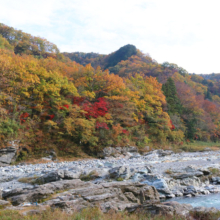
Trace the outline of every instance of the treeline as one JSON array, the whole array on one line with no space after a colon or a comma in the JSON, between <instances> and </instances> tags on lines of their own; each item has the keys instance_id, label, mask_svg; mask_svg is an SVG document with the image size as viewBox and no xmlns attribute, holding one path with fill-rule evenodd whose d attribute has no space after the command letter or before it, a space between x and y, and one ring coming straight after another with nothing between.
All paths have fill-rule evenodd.
<instances>
[{"instance_id":1,"label":"treeline","mask_svg":"<svg viewBox=\"0 0 220 220\"><path fill-rule=\"evenodd\" d=\"M63 152L76 152L80 148L96 153L100 148L108 146L119 146L134 145L142 147L150 143L170 142L180 144L187 140L218 141L220 136L220 97L211 90L211 86L217 89L218 83L209 80L207 85L203 77L195 75L189 75L186 70L168 62L159 64L149 56L143 54L132 45L128 45L109 55L102 56L93 53L89 55L77 53L81 63L85 63L89 60L96 66L92 67L90 63L84 66L68 59L58 57L59 52L46 49L39 49L39 53L46 53L55 54L55 56L40 56L25 50L19 53L15 50L17 43L13 34L9 34L7 39L4 35L0 36L0 115L0 135L2 147L10 140L15 139L20 140L20 144L34 151L46 148L55 148ZM108 66L109 70L101 70ZM97 66L99 61L101 67Z\"/></svg>"},{"instance_id":2,"label":"treeline","mask_svg":"<svg viewBox=\"0 0 220 220\"><path fill-rule=\"evenodd\" d=\"M33 36L24 32L20 30L17 30L12 27L10 27L1 23L0 24L0 45L5 45L3 46L7 48L14 51L15 54L23 54L34 55L34 56L39 58L54 57L60 56L61 59L63 57L62 56L59 51L59 50L56 45L50 42L43 38ZM3 39L7 39L7 43L5 42L1 42L6 40Z\"/></svg>"},{"instance_id":3,"label":"treeline","mask_svg":"<svg viewBox=\"0 0 220 220\"><path fill-rule=\"evenodd\" d=\"M130 45L126 45L115 52L107 56L100 61L102 68L104 68L109 65L110 72L119 75L124 80L137 74L139 74L144 77L156 77L157 81L163 84L163 92L166 97L166 103L163 107L163 110L168 113L175 128L183 131L185 140L219 141L219 131L220 113L219 109L220 103L220 82L216 80L219 74L212 74L208 77L204 77L200 75L190 74L184 69L175 64L166 62L162 64L159 64L148 55L144 55L137 49L135 55L129 54ZM123 51L122 59L116 65L112 66L107 63L107 57L114 56L120 53L118 51ZM124 60L123 57L127 57ZM215 80L211 80L212 77ZM115 58L117 61L117 56Z\"/></svg>"},{"instance_id":4,"label":"treeline","mask_svg":"<svg viewBox=\"0 0 220 220\"><path fill-rule=\"evenodd\" d=\"M94 151L106 146L124 146L129 144L133 144L139 146L144 146L151 141L165 141L168 139L172 141L180 141L184 139L184 134L182 130L174 129L169 116L162 108L166 104L165 97L161 89L162 85L153 77L144 77L138 74L133 77L129 77L125 80L118 76L102 70L100 68L94 69L89 65L84 67L72 61L65 63L52 58L42 59L37 59L29 55L25 55L21 56L1 50L0 55L0 73L1 77L0 88L1 113L0 132L2 143L10 139L19 138L23 144L35 149L41 148L46 146L62 148L67 151L72 147L77 146L85 147Z\"/></svg>"}]
</instances>

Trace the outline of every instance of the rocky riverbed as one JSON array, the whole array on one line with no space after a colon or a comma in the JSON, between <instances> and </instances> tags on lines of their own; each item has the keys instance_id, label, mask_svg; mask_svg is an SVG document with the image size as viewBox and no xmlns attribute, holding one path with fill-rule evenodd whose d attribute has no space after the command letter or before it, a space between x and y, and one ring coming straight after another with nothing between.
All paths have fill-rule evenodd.
<instances>
[{"instance_id":1,"label":"rocky riverbed","mask_svg":"<svg viewBox=\"0 0 220 220\"><path fill-rule=\"evenodd\" d=\"M109 209L133 211L140 207L153 213L161 212L168 213L186 213L194 208L189 205L181 205L175 202L170 202L160 203L164 199L184 196L191 197L220 192L218 172L220 168L220 151L212 151L188 153L187 152L175 153L171 151L157 150L140 155L134 147L128 148L118 148L117 150L110 148L105 149L100 156L106 159L100 159L66 162L54 162L50 161L44 164L24 165L19 165L0 167L0 187L2 191L2 204L7 200L14 206L22 207L28 204L41 204L42 207L47 206L63 208L68 211L80 209L84 207L93 206L98 203L104 213Z\"/></svg>"}]
</instances>

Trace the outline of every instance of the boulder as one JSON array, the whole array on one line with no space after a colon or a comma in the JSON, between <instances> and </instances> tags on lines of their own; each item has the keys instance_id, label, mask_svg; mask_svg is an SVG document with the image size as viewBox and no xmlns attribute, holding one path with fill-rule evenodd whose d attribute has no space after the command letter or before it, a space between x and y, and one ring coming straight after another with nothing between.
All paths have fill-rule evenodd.
<instances>
[{"instance_id":1,"label":"boulder","mask_svg":"<svg viewBox=\"0 0 220 220\"><path fill-rule=\"evenodd\" d=\"M35 180L35 183L41 185L47 183L58 181L63 179L68 180L75 179L79 179L79 178L81 174L81 172L77 171L78 172L74 172L66 170L57 170L59 171L54 171L46 174L40 177Z\"/></svg>"},{"instance_id":2,"label":"boulder","mask_svg":"<svg viewBox=\"0 0 220 220\"><path fill-rule=\"evenodd\" d=\"M198 177L203 176L203 172L197 171L194 172L184 173L175 174L171 175L174 179L184 179L194 177Z\"/></svg>"},{"instance_id":3,"label":"boulder","mask_svg":"<svg viewBox=\"0 0 220 220\"><path fill-rule=\"evenodd\" d=\"M58 181L64 178L64 171L62 170L57 171L51 172L40 177L35 180L35 183L39 184L43 184L53 182Z\"/></svg>"},{"instance_id":4,"label":"boulder","mask_svg":"<svg viewBox=\"0 0 220 220\"><path fill-rule=\"evenodd\" d=\"M9 201L1 200L0 201L0 209L10 205L10 202Z\"/></svg>"},{"instance_id":5,"label":"boulder","mask_svg":"<svg viewBox=\"0 0 220 220\"><path fill-rule=\"evenodd\" d=\"M116 150L116 148L111 147L107 147L103 149L102 152L101 152L97 155L102 158L113 156L120 153L121 151Z\"/></svg>"},{"instance_id":6,"label":"boulder","mask_svg":"<svg viewBox=\"0 0 220 220\"><path fill-rule=\"evenodd\" d=\"M197 191L193 185L189 186L188 185L185 189L183 194L186 195L191 194L192 195L196 195L197 193Z\"/></svg>"},{"instance_id":7,"label":"boulder","mask_svg":"<svg viewBox=\"0 0 220 220\"><path fill-rule=\"evenodd\" d=\"M142 208L142 211L145 213L150 213L153 215L159 215L157 214L168 216L178 215L179 216L187 216L188 214L193 208L191 205L185 204L181 204L177 202L172 201L170 202L166 202L160 203L160 202L144 204Z\"/></svg>"},{"instance_id":8,"label":"boulder","mask_svg":"<svg viewBox=\"0 0 220 220\"><path fill-rule=\"evenodd\" d=\"M169 195L167 194L171 194L168 186L165 180L161 176L152 174L146 174L145 176L144 174L145 180L141 183L145 183L149 185L154 186L159 192Z\"/></svg>"},{"instance_id":9,"label":"boulder","mask_svg":"<svg viewBox=\"0 0 220 220\"><path fill-rule=\"evenodd\" d=\"M57 191L70 189L73 188L86 187L90 186L91 183L86 182L88 183L82 181L78 179L74 179L76 180L66 180L55 182L49 183L42 185L29 188L18 188L8 191L3 191L2 197L6 200L6 199L10 199L11 203L14 205L18 205L24 202L39 202L43 200L52 194L53 194Z\"/></svg>"},{"instance_id":10,"label":"boulder","mask_svg":"<svg viewBox=\"0 0 220 220\"><path fill-rule=\"evenodd\" d=\"M15 141L11 141L13 142L10 142L9 147L8 147L1 149L0 150L0 166L7 166L9 165L16 160L18 150L18 146L16 142Z\"/></svg>"},{"instance_id":11,"label":"boulder","mask_svg":"<svg viewBox=\"0 0 220 220\"><path fill-rule=\"evenodd\" d=\"M168 156L174 153L172 150L164 150L160 149L156 151L158 152L157 153L159 157L161 157Z\"/></svg>"},{"instance_id":12,"label":"boulder","mask_svg":"<svg viewBox=\"0 0 220 220\"><path fill-rule=\"evenodd\" d=\"M124 182L112 182L100 184L94 184L90 182L84 182L78 179L73 180L62 180L41 185L33 187L25 188L18 188L13 190L7 191L3 191L3 198L11 201L14 206L20 205L24 203L38 203L43 202L39 205L47 206L48 205L55 208L59 208L63 209L67 211L72 211L79 210L83 208L90 207L99 206L104 213L111 208L117 211L122 211L124 210L133 211L140 206L140 204L155 202L159 202L159 194L155 188L155 187L142 184L138 183ZM61 192L57 194L57 191L61 191ZM45 202L42 201L46 200Z\"/></svg>"},{"instance_id":13,"label":"boulder","mask_svg":"<svg viewBox=\"0 0 220 220\"><path fill-rule=\"evenodd\" d=\"M142 206L142 210L141 210L142 212L148 214L149 216L149 212L151 215L158 215L173 216L175 211L174 212L174 208L172 206L168 206L163 204L159 202L157 203L153 203L145 204Z\"/></svg>"},{"instance_id":14,"label":"boulder","mask_svg":"<svg viewBox=\"0 0 220 220\"><path fill-rule=\"evenodd\" d=\"M108 147L104 148L100 153L99 151L98 157L102 158L111 157L111 156L115 157L119 157L120 155L129 156L129 157L134 155L133 154L138 152L138 151L137 147L133 146L130 146L126 147Z\"/></svg>"},{"instance_id":15,"label":"boulder","mask_svg":"<svg viewBox=\"0 0 220 220\"><path fill-rule=\"evenodd\" d=\"M160 196L158 192L155 187L151 186L145 186L141 189L140 196L140 200L143 205L143 203L154 202L158 202L160 200Z\"/></svg>"},{"instance_id":16,"label":"boulder","mask_svg":"<svg viewBox=\"0 0 220 220\"><path fill-rule=\"evenodd\" d=\"M132 192L125 192L124 194L127 198L128 200L134 203L140 203L140 201L137 197L136 198Z\"/></svg>"},{"instance_id":17,"label":"boulder","mask_svg":"<svg viewBox=\"0 0 220 220\"><path fill-rule=\"evenodd\" d=\"M73 172L66 170L64 172L64 179L79 179L79 178L81 174L81 172Z\"/></svg>"},{"instance_id":18,"label":"boulder","mask_svg":"<svg viewBox=\"0 0 220 220\"><path fill-rule=\"evenodd\" d=\"M204 213L209 213L210 212L215 213L219 212L219 210L213 207L196 207L192 209L193 212Z\"/></svg>"},{"instance_id":19,"label":"boulder","mask_svg":"<svg viewBox=\"0 0 220 220\"><path fill-rule=\"evenodd\" d=\"M162 204L173 207L174 209L175 214L183 216L186 216L189 212L190 211L193 209L192 205L188 204L181 204L177 202L173 201L169 202L163 202Z\"/></svg>"},{"instance_id":20,"label":"boulder","mask_svg":"<svg viewBox=\"0 0 220 220\"><path fill-rule=\"evenodd\" d=\"M116 167L109 170L109 174L110 178L116 179L116 180L120 178L122 179L126 179L126 180L128 179L135 174L136 170L133 168L126 166L119 166L121 167Z\"/></svg>"}]
</instances>

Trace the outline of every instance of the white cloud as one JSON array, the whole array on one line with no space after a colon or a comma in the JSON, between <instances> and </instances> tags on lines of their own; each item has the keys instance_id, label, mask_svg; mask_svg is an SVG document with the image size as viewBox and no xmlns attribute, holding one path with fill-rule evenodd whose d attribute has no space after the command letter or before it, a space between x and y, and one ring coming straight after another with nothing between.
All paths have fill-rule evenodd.
<instances>
[{"instance_id":1,"label":"white cloud","mask_svg":"<svg viewBox=\"0 0 220 220\"><path fill-rule=\"evenodd\" d=\"M128 43L133 44L146 53L150 53L154 59L160 62L168 61L178 64L190 72L203 73L220 72L220 66L218 63L218 57L220 33L218 29L218 11L220 4L219 0L212 0L208 1L204 0L142 0L105 0L43 0L34 1L26 0L17 1L13 0L0 0L1 6L0 22L1 22L34 35L45 37L50 41L56 43L61 50L71 52L75 51L109 53Z\"/></svg>"}]
</instances>

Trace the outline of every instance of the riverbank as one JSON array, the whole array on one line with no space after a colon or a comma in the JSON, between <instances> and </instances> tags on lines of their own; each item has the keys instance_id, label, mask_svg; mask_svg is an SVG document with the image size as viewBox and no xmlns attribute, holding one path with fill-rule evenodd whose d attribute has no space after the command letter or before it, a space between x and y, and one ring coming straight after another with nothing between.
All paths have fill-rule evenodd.
<instances>
[{"instance_id":1,"label":"riverbank","mask_svg":"<svg viewBox=\"0 0 220 220\"><path fill-rule=\"evenodd\" d=\"M128 149L120 149L120 154L116 153L115 157L110 156L103 159L93 159L77 161L59 162L50 162L42 164L24 164L4 167L0 167L0 187L2 191L2 201L11 201L5 206L11 209L24 209L28 206L35 206L60 208L70 212L75 210L93 206L98 203L100 208L104 213L112 209L116 211L127 211L132 212L141 208L149 211L149 213L160 212L171 214L175 212L179 206L175 203L160 203L165 199L179 197L194 197L200 195L206 195L220 192L218 185L220 182L219 174L220 164L220 151L192 152L187 152L175 153L169 150L155 150L141 155L133 148ZM180 213L188 213L194 208L190 206L182 207Z\"/></svg>"}]
</instances>

